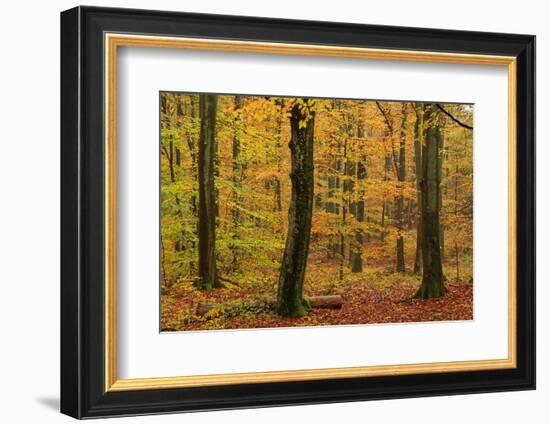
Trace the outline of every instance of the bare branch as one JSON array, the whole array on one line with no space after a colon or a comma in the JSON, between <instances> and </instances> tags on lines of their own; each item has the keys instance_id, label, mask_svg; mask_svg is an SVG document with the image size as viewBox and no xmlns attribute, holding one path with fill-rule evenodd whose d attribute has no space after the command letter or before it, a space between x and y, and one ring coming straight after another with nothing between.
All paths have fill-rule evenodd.
<instances>
[{"instance_id":1,"label":"bare branch","mask_svg":"<svg viewBox=\"0 0 550 425\"><path fill-rule=\"evenodd\" d=\"M437 107L446 115L450 118L456 123L461 126L468 129L473 130L473 127L466 124L462 122L456 118L450 113L443 108L440 104L436 104Z\"/></svg>"}]
</instances>

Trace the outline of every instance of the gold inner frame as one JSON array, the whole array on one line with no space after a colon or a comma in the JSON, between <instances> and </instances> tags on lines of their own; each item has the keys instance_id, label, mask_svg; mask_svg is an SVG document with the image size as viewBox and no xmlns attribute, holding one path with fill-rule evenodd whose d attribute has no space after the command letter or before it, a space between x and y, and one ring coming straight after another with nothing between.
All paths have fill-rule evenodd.
<instances>
[{"instance_id":1,"label":"gold inner frame","mask_svg":"<svg viewBox=\"0 0 550 425\"><path fill-rule=\"evenodd\" d=\"M416 374L507 369L516 367L516 179L516 57L502 56L380 49L225 40L151 36L105 33L105 53L105 235L105 391L121 391L259 383ZM116 371L116 343L116 302L116 149L117 50L119 46L240 52L351 58L478 65L505 66L508 73L508 293L508 358L502 359L354 367L244 373L166 377L160 378L118 379Z\"/></svg>"}]
</instances>

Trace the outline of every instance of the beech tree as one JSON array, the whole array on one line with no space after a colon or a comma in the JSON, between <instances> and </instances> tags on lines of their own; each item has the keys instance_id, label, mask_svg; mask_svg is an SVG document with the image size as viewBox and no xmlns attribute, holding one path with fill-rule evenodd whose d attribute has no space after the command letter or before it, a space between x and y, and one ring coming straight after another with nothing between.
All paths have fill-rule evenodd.
<instances>
[{"instance_id":1,"label":"beech tree","mask_svg":"<svg viewBox=\"0 0 550 425\"><path fill-rule=\"evenodd\" d=\"M200 289L208 290L221 285L217 275L216 258L216 191L214 181L215 176L216 136L217 95L200 95L200 136L198 154L198 176L199 184L198 193L199 197L198 226L199 248L199 274L197 284Z\"/></svg>"},{"instance_id":2,"label":"beech tree","mask_svg":"<svg viewBox=\"0 0 550 425\"><path fill-rule=\"evenodd\" d=\"M427 299L440 297L446 293L441 258L440 227L440 184L441 180L440 171L440 156L439 149L442 144L441 118L436 104L426 104L425 108L424 117L425 132L422 156L422 167L421 194L422 202L421 206L422 236L422 259L423 269L421 286L415 294L415 298Z\"/></svg>"}]
</instances>

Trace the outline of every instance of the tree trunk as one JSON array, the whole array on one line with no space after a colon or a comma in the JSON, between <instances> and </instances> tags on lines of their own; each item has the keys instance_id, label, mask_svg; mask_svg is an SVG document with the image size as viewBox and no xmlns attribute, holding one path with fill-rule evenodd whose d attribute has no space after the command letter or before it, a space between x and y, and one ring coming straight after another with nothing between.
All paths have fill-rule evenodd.
<instances>
[{"instance_id":1,"label":"tree trunk","mask_svg":"<svg viewBox=\"0 0 550 425\"><path fill-rule=\"evenodd\" d=\"M418 102L415 106L416 119L415 124L415 139L414 143L415 155L415 170L416 184L417 204L416 249L414 267L414 273L416 274L420 273L422 266L422 223L421 216L422 194L421 190L422 170L422 154L423 118L423 105Z\"/></svg>"},{"instance_id":2,"label":"tree trunk","mask_svg":"<svg viewBox=\"0 0 550 425\"><path fill-rule=\"evenodd\" d=\"M386 196L384 195L382 207L381 220L381 225L380 238L381 242L384 242L385 238L385 219L387 212L387 207ZM391 159L388 154L386 154L384 160L384 174L383 181L386 182L388 181L388 170L390 163Z\"/></svg>"},{"instance_id":3,"label":"tree trunk","mask_svg":"<svg viewBox=\"0 0 550 425\"><path fill-rule=\"evenodd\" d=\"M446 290L444 283L441 259L441 251L439 225L440 204L439 200L440 182L439 151L441 132L436 104L426 105L424 121L427 126L424 139L424 149L422 153L422 160L423 178L421 182L422 198L422 247L423 271L421 285L414 297L424 299L440 297L445 294Z\"/></svg>"},{"instance_id":4,"label":"tree trunk","mask_svg":"<svg viewBox=\"0 0 550 425\"><path fill-rule=\"evenodd\" d=\"M173 138L170 133L169 140L169 145L168 152L167 156L169 164L170 178L171 183L174 184L176 181L174 163L174 149ZM174 246L176 252L180 252L184 250L184 246L183 242L185 239L185 234L182 230L181 234L181 238L176 239ZM180 217L182 214L179 197L177 193L174 194L175 200L177 207L177 213Z\"/></svg>"},{"instance_id":5,"label":"tree trunk","mask_svg":"<svg viewBox=\"0 0 550 425\"><path fill-rule=\"evenodd\" d=\"M407 103L404 102L402 108L402 116L400 136L399 159L397 178L398 178L400 194L397 199L396 217L397 229L396 252L396 272L405 272L403 226L404 228L404 199L403 192L406 175L406 135L407 113Z\"/></svg>"},{"instance_id":6,"label":"tree trunk","mask_svg":"<svg viewBox=\"0 0 550 425\"><path fill-rule=\"evenodd\" d=\"M325 211L334 214L337 216L340 215L340 206L338 202L334 202L334 198L338 194L340 187L341 162L339 159L335 159L332 163L332 168L329 172L335 175L329 175L327 179L328 185L328 197L330 200L325 203ZM334 258L341 253L341 244L340 235L330 237L329 256L330 258Z\"/></svg>"},{"instance_id":7,"label":"tree trunk","mask_svg":"<svg viewBox=\"0 0 550 425\"><path fill-rule=\"evenodd\" d=\"M192 169L192 173L194 184L198 183L198 166L197 161L198 151L198 139L189 130L185 130L182 134L182 141L186 143L191 160ZM197 118L198 114L196 104L198 100L198 95L189 96L189 108L187 111L187 105L181 99L178 103L178 113L180 116L189 115L192 123ZM197 203L198 189L193 188L191 196L191 216L198 219L198 208ZM195 240L198 239L198 225L193 238L187 238L188 240L187 244L193 251L196 247L196 244ZM190 259L189 264L189 269L192 271L196 269L196 262L194 259ZM177 161L179 161L178 156L176 156Z\"/></svg>"},{"instance_id":8,"label":"tree trunk","mask_svg":"<svg viewBox=\"0 0 550 425\"><path fill-rule=\"evenodd\" d=\"M279 177L281 172L281 135L282 119L280 113L277 119L277 136L276 148L277 152L276 156L277 166L277 171L278 175L274 180L275 206L275 211L279 212L282 211L281 186L281 182Z\"/></svg>"},{"instance_id":9,"label":"tree trunk","mask_svg":"<svg viewBox=\"0 0 550 425\"><path fill-rule=\"evenodd\" d=\"M200 112L201 118L198 163L199 197L198 231L199 241L199 276L197 285L200 289L208 290L221 286L217 276L216 261L216 194L214 182L215 168L215 156L216 146L215 139L217 104L217 95L200 95Z\"/></svg>"},{"instance_id":10,"label":"tree trunk","mask_svg":"<svg viewBox=\"0 0 550 425\"><path fill-rule=\"evenodd\" d=\"M174 152L173 139L171 134L169 137L169 154L168 158L169 160L169 164L170 178L172 183L174 183L176 179L175 179L174 158Z\"/></svg>"},{"instance_id":11,"label":"tree trunk","mask_svg":"<svg viewBox=\"0 0 550 425\"><path fill-rule=\"evenodd\" d=\"M232 237L234 240L239 239L238 228L241 223L241 213L240 208L241 204L240 193L242 177L242 165L240 157L241 149L240 134L241 128L241 112L243 100L241 96L235 96L234 103L234 110L236 114L233 125L232 161L232 177L233 189L232 194L233 206L231 214L233 227ZM235 269L238 259L238 254L237 249L234 243L231 243L230 247L232 254L232 265Z\"/></svg>"},{"instance_id":12,"label":"tree trunk","mask_svg":"<svg viewBox=\"0 0 550 425\"><path fill-rule=\"evenodd\" d=\"M438 135L438 153L439 157L438 161L439 171L439 181L440 185L439 196L439 203L440 221L439 230L440 234L441 256L441 260L442 264L444 263L445 253L445 227L443 223L441 223L441 216L443 212L443 200L442 193L443 195L442 180L443 175L442 170L443 170L444 150L444 138L441 130Z\"/></svg>"},{"instance_id":13,"label":"tree trunk","mask_svg":"<svg viewBox=\"0 0 550 425\"><path fill-rule=\"evenodd\" d=\"M161 254L161 267L164 286L164 288L168 288L173 285L171 285L172 281L167 276L165 264L165 249L163 240L162 233L160 234Z\"/></svg>"},{"instance_id":14,"label":"tree trunk","mask_svg":"<svg viewBox=\"0 0 550 425\"><path fill-rule=\"evenodd\" d=\"M363 262L362 257L364 237L363 230L360 228L355 231L355 240L350 255L350 264L351 272L354 273L362 272L363 268ZM359 191L358 201L356 202L354 212L357 222L362 223L365 221L365 204L363 191L359 183L358 183ZM358 182L363 180L366 178L366 168L363 162L358 161L355 168L355 176ZM364 129L361 122L358 126L357 137L360 139L364 137Z\"/></svg>"},{"instance_id":15,"label":"tree trunk","mask_svg":"<svg viewBox=\"0 0 550 425\"><path fill-rule=\"evenodd\" d=\"M176 175L175 166L179 167L178 158L179 149L174 146L173 136L170 132L169 139L169 145L168 150L164 149L164 152L168 160L169 168L170 180L173 185L176 181ZM185 249L184 242L186 238L185 232L182 230L180 237L176 238L174 245L175 252L180 252ZM177 209L177 215L181 217L182 213L179 196L176 192L174 196ZM166 97L163 96L162 106L164 113L167 113ZM181 113L178 100L178 106L176 109L176 118L181 115Z\"/></svg>"},{"instance_id":16,"label":"tree trunk","mask_svg":"<svg viewBox=\"0 0 550 425\"><path fill-rule=\"evenodd\" d=\"M454 202L455 206L454 208L455 220L459 219L458 218L458 175L459 171L458 160L455 167L454 196ZM455 254L456 270L456 281L458 282L460 279L460 267L459 260L458 237L458 229L455 230L454 241Z\"/></svg>"},{"instance_id":17,"label":"tree trunk","mask_svg":"<svg viewBox=\"0 0 550 425\"><path fill-rule=\"evenodd\" d=\"M308 116L306 108L300 109L300 104L296 103L292 107L290 119L291 137L289 144L291 156L291 198L288 215L288 230L283 258L281 264L278 286L277 311L280 315L288 317L299 317L305 315L307 311L303 298L303 287L307 262L312 219L314 178L313 151L314 117L311 111ZM307 100L303 99L306 104Z\"/></svg>"},{"instance_id":18,"label":"tree trunk","mask_svg":"<svg viewBox=\"0 0 550 425\"><path fill-rule=\"evenodd\" d=\"M353 187L353 182L350 178L353 174L353 163L347 159L348 142L347 137L349 134L346 126L346 137L343 148L343 168L342 172L343 176L342 193L341 201L342 207L342 227L340 230L340 242L339 246L340 250L339 255L340 259L339 268L339 279L342 283L344 276L345 249L346 243L344 230L346 225L347 215L350 206L349 195Z\"/></svg>"}]
</instances>

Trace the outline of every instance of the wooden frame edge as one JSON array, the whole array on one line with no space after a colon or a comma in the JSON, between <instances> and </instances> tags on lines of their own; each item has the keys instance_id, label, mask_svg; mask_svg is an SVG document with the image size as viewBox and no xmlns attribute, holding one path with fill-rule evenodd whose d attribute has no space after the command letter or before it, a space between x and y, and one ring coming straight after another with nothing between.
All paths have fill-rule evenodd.
<instances>
[{"instance_id":1,"label":"wooden frame edge","mask_svg":"<svg viewBox=\"0 0 550 425\"><path fill-rule=\"evenodd\" d=\"M377 366L313 369L250 373L241 373L155 378L131 379L120 379L113 382L107 391L127 391L189 387L197 387L261 383L301 381L311 381L325 379L333 379L388 376L410 375L420 373L439 373L473 371L504 369L511 369L515 367L515 362L509 358L501 360L475 361L467 361L432 363L410 364L387 366Z\"/></svg>"}]
</instances>

